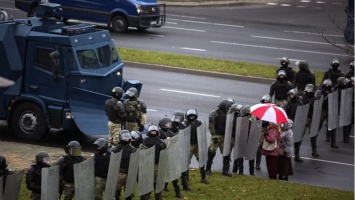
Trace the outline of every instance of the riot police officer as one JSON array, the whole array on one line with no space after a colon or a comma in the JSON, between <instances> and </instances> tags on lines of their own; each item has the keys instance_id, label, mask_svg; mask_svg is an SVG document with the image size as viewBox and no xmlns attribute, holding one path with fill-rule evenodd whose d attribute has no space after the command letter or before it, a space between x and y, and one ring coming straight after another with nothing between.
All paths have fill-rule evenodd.
<instances>
[{"instance_id":1,"label":"riot police officer","mask_svg":"<svg viewBox=\"0 0 355 200\"><path fill-rule=\"evenodd\" d=\"M132 131L131 134L132 137L131 141L131 145L137 149L139 149L143 140L142 134L138 131Z\"/></svg>"},{"instance_id":2,"label":"riot police officer","mask_svg":"<svg viewBox=\"0 0 355 200\"><path fill-rule=\"evenodd\" d=\"M66 155L62 156L58 161L60 178L59 176L60 183L60 187L63 188L63 200L71 200L73 197L75 192L74 181L74 164L80 163L81 162L85 160L85 159L81 154L81 146L79 142L72 140L74 141L70 141L67 146L66 144L65 151Z\"/></svg>"},{"instance_id":3,"label":"riot police officer","mask_svg":"<svg viewBox=\"0 0 355 200\"><path fill-rule=\"evenodd\" d=\"M102 199L102 195L105 189L110 160L111 153L108 149L108 145L106 139L102 138L99 138L93 143L96 151L94 155L95 183L95 200L99 200Z\"/></svg>"},{"instance_id":4,"label":"riot police officer","mask_svg":"<svg viewBox=\"0 0 355 200\"><path fill-rule=\"evenodd\" d=\"M118 181L116 195L116 200L120 199L120 196L122 187L126 185L127 178L129 165L131 153L132 153L136 152L136 148L135 148L130 144L132 138L130 132L127 130L122 130L120 136L120 143L111 149L112 152L115 153L122 151L121 165L120 165ZM132 199L132 196L126 198L126 200L128 200Z\"/></svg>"},{"instance_id":5,"label":"riot police officer","mask_svg":"<svg viewBox=\"0 0 355 200\"><path fill-rule=\"evenodd\" d=\"M198 118L198 113L196 109L188 109L185 113L185 118L183 123L188 127L191 126L190 139L190 161L192 158L192 156L195 156L198 162L199 158L198 143L197 128L201 126L203 124L202 123ZM204 166L200 168L201 182L201 183L208 184L209 182L207 181L205 168ZM205 134L207 133L203 133L201 134Z\"/></svg>"},{"instance_id":6,"label":"riot police officer","mask_svg":"<svg viewBox=\"0 0 355 200\"><path fill-rule=\"evenodd\" d=\"M129 97L124 102L124 107L126 115L126 121L125 126L128 131L131 132L134 130L137 131L142 131L144 130L144 126L146 122L147 118L147 107L145 103L141 100L139 98L137 89L133 87L131 87L126 91L126 95Z\"/></svg>"},{"instance_id":7,"label":"riot police officer","mask_svg":"<svg viewBox=\"0 0 355 200\"><path fill-rule=\"evenodd\" d=\"M180 133L179 132L179 130L185 129L187 127L183 124L184 118L184 113L180 111L176 110L178 111L175 111L172 115L171 122L172 120L172 128L171 130L176 134Z\"/></svg>"},{"instance_id":8,"label":"riot police officer","mask_svg":"<svg viewBox=\"0 0 355 200\"><path fill-rule=\"evenodd\" d=\"M33 200L40 200L41 198L41 182L42 168L50 167L50 156L45 152L38 152L35 157L35 159L36 163L31 165L29 169L26 174L26 185L27 189L31 191L30 199Z\"/></svg>"},{"instance_id":9,"label":"riot police officer","mask_svg":"<svg viewBox=\"0 0 355 200\"><path fill-rule=\"evenodd\" d=\"M225 130L227 113L229 109L234 102L232 99L224 99L222 100L221 100L217 107L219 107L217 109L212 111L209 116L209 128L211 135L211 137L208 149L208 158L206 168L206 173L211 176L211 167L218 148L220 148L220 151L223 152L224 142ZM223 159L223 168L222 175L228 176L232 176L229 172L230 160L230 156L224 156Z\"/></svg>"},{"instance_id":10,"label":"riot police officer","mask_svg":"<svg viewBox=\"0 0 355 200\"><path fill-rule=\"evenodd\" d=\"M148 128L147 136L142 143L145 147L150 148L154 146L155 148L155 159L154 164L155 162L154 169L154 183L156 183L157 179L158 166L159 162L160 155L160 151L166 149L166 145L164 141L159 138L159 128L157 125L153 124L151 124ZM161 192L159 193L155 193L155 198L156 200L160 200L162 199ZM149 200L150 193L144 195L139 199L144 200Z\"/></svg>"},{"instance_id":11,"label":"riot police officer","mask_svg":"<svg viewBox=\"0 0 355 200\"><path fill-rule=\"evenodd\" d=\"M349 66L350 69L346 75L346 78L351 79L351 77L354 77L354 61L350 63Z\"/></svg>"},{"instance_id":12,"label":"riot police officer","mask_svg":"<svg viewBox=\"0 0 355 200\"><path fill-rule=\"evenodd\" d=\"M276 105L281 106L287 99L287 93L291 88L292 90L292 85L287 79L286 72L282 70L279 70L277 79L271 84L269 94L271 97L275 96L275 101L274 101Z\"/></svg>"},{"instance_id":13,"label":"riot police officer","mask_svg":"<svg viewBox=\"0 0 355 200\"><path fill-rule=\"evenodd\" d=\"M295 79L294 79L292 88L296 88L300 91L304 91L305 87L307 84L311 84L315 85L315 77L314 73L310 71L308 64L308 62L304 60L300 60L295 63L299 68L299 70L295 75Z\"/></svg>"},{"instance_id":14,"label":"riot police officer","mask_svg":"<svg viewBox=\"0 0 355 200\"><path fill-rule=\"evenodd\" d=\"M231 143L231 147L235 147L234 146L235 144L235 140L236 128L237 118L240 117L240 113L243 106L243 105L234 103L236 104L234 104L232 105L229 110L228 113L232 113L234 114L233 125L232 132ZM232 171L234 173L238 173L239 170L239 175L243 175L244 174L243 169L244 169L243 165L239 165L241 161L239 158L235 158L233 162L233 166ZM232 148L231 149L232 152Z\"/></svg>"},{"instance_id":15,"label":"riot police officer","mask_svg":"<svg viewBox=\"0 0 355 200\"><path fill-rule=\"evenodd\" d=\"M291 83L293 82L295 75L296 72L295 72L293 68L289 66L289 59L286 57L284 57L280 59L280 63L281 65L277 70L276 72L278 77L278 73L281 69L282 70L286 72L286 77L288 82L289 81Z\"/></svg>"},{"instance_id":16,"label":"riot police officer","mask_svg":"<svg viewBox=\"0 0 355 200\"><path fill-rule=\"evenodd\" d=\"M338 59L336 58L334 59L333 59L330 65L331 65L331 68L327 71L324 74L323 80L321 81L327 80L325 79L330 79L333 85L336 85L338 77L345 77L345 74L340 70L339 69L340 63Z\"/></svg>"},{"instance_id":17,"label":"riot police officer","mask_svg":"<svg viewBox=\"0 0 355 200\"><path fill-rule=\"evenodd\" d=\"M8 169L7 166L8 166L7 163L6 158L4 156L0 155L0 177L2 177L3 181L2 179L3 186L3 190L2 190L4 193L5 189L5 188L7 176L13 174L13 172ZM0 195L4 195L2 194L0 193Z\"/></svg>"},{"instance_id":18,"label":"riot police officer","mask_svg":"<svg viewBox=\"0 0 355 200\"><path fill-rule=\"evenodd\" d=\"M112 98L108 99L105 103L105 111L109 121L108 120L109 137L108 142L108 146L111 147L112 145L116 145L119 141L119 134L121 131L123 121L124 123L125 113L122 102L120 100L122 96L123 92L123 89L119 87L114 87L111 94Z\"/></svg>"}]
</instances>

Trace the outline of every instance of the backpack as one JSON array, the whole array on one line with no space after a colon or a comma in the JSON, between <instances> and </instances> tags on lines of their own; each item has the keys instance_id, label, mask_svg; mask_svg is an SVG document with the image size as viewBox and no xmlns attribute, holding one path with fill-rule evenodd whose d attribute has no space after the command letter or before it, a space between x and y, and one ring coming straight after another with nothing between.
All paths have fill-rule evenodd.
<instances>
[{"instance_id":1,"label":"backpack","mask_svg":"<svg viewBox=\"0 0 355 200\"><path fill-rule=\"evenodd\" d=\"M130 122L135 122L140 121L141 114L142 110L141 111L141 106L138 100L126 100L124 103L124 105L126 113L126 120Z\"/></svg>"}]
</instances>

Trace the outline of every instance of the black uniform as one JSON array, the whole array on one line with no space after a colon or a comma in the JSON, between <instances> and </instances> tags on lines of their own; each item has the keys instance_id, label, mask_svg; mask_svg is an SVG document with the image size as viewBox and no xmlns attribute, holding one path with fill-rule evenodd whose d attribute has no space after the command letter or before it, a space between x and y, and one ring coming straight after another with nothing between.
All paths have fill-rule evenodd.
<instances>
[{"instance_id":1,"label":"black uniform","mask_svg":"<svg viewBox=\"0 0 355 200\"><path fill-rule=\"evenodd\" d=\"M286 66L280 66L276 72L277 75L280 70L281 70L285 71L287 80L288 81L291 83L293 82L296 72L295 71L292 67Z\"/></svg>"},{"instance_id":2,"label":"black uniform","mask_svg":"<svg viewBox=\"0 0 355 200\"><path fill-rule=\"evenodd\" d=\"M342 71L337 68L329 68L329 70L324 73L324 76L322 82L326 79L330 79L331 80L333 85L336 85L337 83L337 79L340 77L345 77L345 75Z\"/></svg>"},{"instance_id":3,"label":"black uniform","mask_svg":"<svg viewBox=\"0 0 355 200\"><path fill-rule=\"evenodd\" d=\"M269 94L272 98L273 95L275 95L275 100L280 101L287 100L287 93L291 88L292 90L292 86L291 82L287 81L286 77L282 78L278 77L276 81L271 84ZM282 105L281 103L280 105Z\"/></svg>"},{"instance_id":4,"label":"black uniform","mask_svg":"<svg viewBox=\"0 0 355 200\"><path fill-rule=\"evenodd\" d=\"M103 154L96 152L94 156L95 170L95 175L96 177L100 177L106 179L107 177L109 167L111 152L108 151Z\"/></svg>"},{"instance_id":5,"label":"black uniform","mask_svg":"<svg viewBox=\"0 0 355 200\"><path fill-rule=\"evenodd\" d=\"M41 182L42 168L49 167L51 166L47 164L41 164L38 163L31 165L29 169L26 174L26 188L32 192L31 197L32 200L36 199L40 200L41 190Z\"/></svg>"},{"instance_id":6,"label":"black uniform","mask_svg":"<svg viewBox=\"0 0 355 200\"><path fill-rule=\"evenodd\" d=\"M306 69L299 69L301 70L296 73L292 88L297 88L299 90L304 91L305 87L307 84L311 84L315 85L315 75L310 70Z\"/></svg>"}]
</instances>

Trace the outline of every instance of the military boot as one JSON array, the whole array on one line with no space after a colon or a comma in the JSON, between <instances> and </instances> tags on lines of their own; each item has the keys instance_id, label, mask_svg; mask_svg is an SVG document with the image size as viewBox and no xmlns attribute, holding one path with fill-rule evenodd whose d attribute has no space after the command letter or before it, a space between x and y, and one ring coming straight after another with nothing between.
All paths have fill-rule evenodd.
<instances>
[{"instance_id":1,"label":"military boot","mask_svg":"<svg viewBox=\"0 0 355 200\"><path fill-rule=\"evenodd\" d=\"M232 172L235 173L239 172L238 171L238 163L237 159L234 159Z\"/></svg>"},{"instance_id":2,"label":"military boot","mask_svg":"<svg viewBox=\"0 0 355 200\"><path fill-rule=\"evenodd\" d=\"M183 172L181 176L182 186L183 186L183 190L187 191L191 191L190 187L189 189L188 180L188 174L187 176L188 172L187 170L187 172Z\"/></svg>"},{"instance_id":3,"label":"military boot","mask_svg":"<svg viewBox=\"0 0 355 200\"><path fill-rule=\"evenodd\" d=\"M302 142L297 142L295 143L294 144L295 156L294 160L297 162L302 162L304 161L300 158L299 154L301 143Z\"/></svg>"},{"instance_id":4,"label":"military boot","mask_svg":"<svg viewBox=\"0 0 355 200\"><path fill-rule=\"evenodd\" d=\"M330 141L331 139L331 130L327 130L326 133L326 141Z\"/></svg>"},{"instance_id":5,"label":"military boot","mask_svg":"<svg viewBox=\"0 0 355 200\"><path fill-rule=\"evenodd\" d=\"M230 161L230 156L224 156L223 159L223 168L222 175L230 177L233 176L229 173Z\"/></svg>"},{"instance_id":6,"label":"military boot","mask_svg":"<svg viewBox=\"0 0 355 200\"><path fill-rule=\"evenodd\" d=\"M261 168L260 165L262 157L261 152L261 146L259 146L257 150L256 157L256 164L255 168L258 170L262 169Z\"/></svg>"},{"instance_id":7,"label":"military boot","mask_svg":"<svg viewBox=\"0 0 355 200\"><path fill-rule=\"evenodd\" d=\"M251 176L255 176L254 171L254 166L255 160L249 160L249 171Z\"/></svg>"},{"instance_id":8,"label":"military boot","mask_svg":"<svg viewBox=\"0 0 355 200\"><path fill-rule=\"evenodd\" d=\"M117 190L115 194L115 200L120 200L121 191Z\"/></svg>"},{"instance_id":9,"label":"military boot","mask_svg":"<svg viewBox=\"0 0 355 200\"><path fill-rule=\"evenodd\" d=\"M206 173L207 175L211 175L212 174L211 169L211 165L212 167L213 160L216 154L216 152L211 152L213 151L208 150L208 158L206 168Z\"/></svg>"},{"instance_id":10,"label":"military boot","mask_svg":"<svg viewBox=\"0 0 355 200\"><path fill-rule=\"evenodd\" d=\"M168 182L166 182L164 186L164 187L163 191L168 192L169 192L168 187Z\"/></svg>"},{"instance_id":11,"label":"military boot","mask_svg":"<svg viewBox=\"0 0 355 200\"><path fill-rule=\"evenodd\" d=\"M317 136L313 136L315 137L311 137L311 141L312 151L312 156L315 157L319 157L319 154L317 152L317 143L316 145L317 140Z\"/></svg>"},{"instance_id":12,"label":"military boot","mask_svg":"<svg viewBox=\"0 0 355 200\"><path fill-rule=\"evenodd\" d=\"M162 197L161 192L159 193L155 193L155 200L162 200ZM149 200L149 199L148 198L148 200Z\"/></svg>"},{"instance_id":13,"label":"military boot","mask_svg":"<svg viewBox=\"0 0 355 200\"><path fill-rule=\"evenodd\" d=\"M182 199L183 197L181 194L179 185L178 184L178 180L175 180L172 182L175 190L175 197L179 199Z\"/></svg>"},{"instance_id":14,"label":"military boot","mask_svg":"<svg viewBox=\"0 0 355 200\"><path fill-rule=\"evenodd\" d=\"M238 158L237 161L238 159L239 173L238 174L240 175L244 175L244 158Z\"/></svg>"},{"instance_id":15,"label":"military boot","mask_svg":"<svg viewBox=\"0 0 355 200\"><path fill-rule=\"evenodd\" d=\"M343 142L345 143L349 143L350 141L350 135L351 129L351 125L346 125L348 126L343 126Z\"/></svg>"},{"instance_id":16,"label":"military boot","mask_svg":"<svg viewBox=\"0 0 355 200\"><path fill-rule=\"evenodd\" d=\"M150 198L150 193L146 194L145 194L140 197L140 200L149 200Z\"/></svg>"},{"instance_id":17,"label":"military boot","mask_svg":"<svg viewBox=\"0 0 355 200\"><path fill-rule=\"evenodd\" d=\"M330 131L331 144L331 148L339 149L337 148L339 148L336 144L336 130L335 129Z\"/></svg>"},{"instance_id":18,"label":"military boot","mask_svg":"<svg viewBox=\"0 0 355 200\"><path fill-rule=\"evenodd\" d=\"M209 184L209 183L206 178L206 175L205 168L203 167L200 168L201 179L201 183L208 184Z\"/></svg>"}]
</instances>

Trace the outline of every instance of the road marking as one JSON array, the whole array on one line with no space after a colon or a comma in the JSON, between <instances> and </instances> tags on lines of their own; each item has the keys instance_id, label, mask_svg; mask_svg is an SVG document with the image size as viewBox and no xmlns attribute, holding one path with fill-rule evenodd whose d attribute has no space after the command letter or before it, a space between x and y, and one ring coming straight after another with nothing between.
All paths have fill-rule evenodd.
<instances>
[{"instance_id":1,"label":"road marking","mask_svg":"<svg viewBox=\"0 0 355 200\"><path fill-rule=\"evenodd\" d=\"M188 20L174 19L170 19L168 20L178 21L190 23L204 24L211 25L222 26L231 27L240 28L244 28L244 26L229 24L214 23L206 22L198 21Z\"/></svg>"},{"instance_id":2,"label":"road marking","mask_svg":"<svg viewBox=\"0 0 355 200\"><path fill-rule=\"evenodd\" d=\"M152 109L148 109L146 110L156 112L158 110Z\"/></svg>"},{"instance_id":3,"label":"road marking","mask_svg":"<svg viewBox=\"0 0 355 200\"><path fill-rule=\"evenodd\" d=\"M320 33L305 32L298 31L284 30L284 32L294 33L303 34L318 35L320 35ZM324 36L339 37L343 38L345 36L339 35L324 34L323 34Z\"/></svg>"},{"instance_id":4,"label":"road marking","mask_svg":"<svg viewBox=\"0 0 355 200\"><path fill-rule=\"evenodd\" d=\"M165 37L165 35L153 34L145 34L149 36L160 37Z\"/></svg>"},{"instance_id":5,"label":"road marking","mask_svg":"<svg viewBox=\"0 0 355 200\"><path fill-rule=\"evenodd\" d=\"M248 44L234 43L219 41L211 41L212 43L223 44L239 46L251 47L258 48L271 49L287 51L301 52L306 53L322 54L324 55L341 56L346 57L349 55L343 54L339 54L323 52L311 51L304 50L292 49L283 48L275 47L266 46L252 45Z\"/></svg>"},{"instance_id":6,"label":"road marking","mask_svg":"<svg viewBox=\"0 0 355 200\"><path fill-rule=\"evenodd\" d=\"M176 29L181 30L191 31L198 32L207 32L204 30L192 29L180 28L176 27L162 26L162 28Z\"/></svg>"},{"instance_id":7,"label":"road marking","mask_svg":"<svg viewBox=\"0 0 355 200\"><path fill-rule=\"evenodd\" d=\"M322 1L318 1L314 3L322 4L327 3Z\"/></svg>"},{"instance_id":8,"label":"road marking","mask_svg":"<svg viewBox=\"0 0 355 200\"><path fill-rule=\"evenodd\" d=\"M278 5L278 3L267 3L267 5Z\"/></svg>"},{"instance_id":9,"label":"road marking","mask_svg":"<svg viewBox=\"0 0 355 200\"><path fill-rule=\"evenodd\" d=\"M182 49L187 50L200 51L207 51L204 49L200 49L192 48L184 47L179 48Z\"/></svg>"},{"instance_id":10,"label":"road marking","mask_svg":"<svg viewBox=\"0 0 355 200\"><path fill-rule=\"evenodd\" d=\"M298 40L291 39L279 38L270 37L262 36L250 35L250 37L259 38L265 39L278 40L286 41L297 42L305 43L318 44L329 45L333 45L325 42L316 42L312 41ZM346 45L336 44L335 45L340 46L344 46Z\"/></svg>"},{"instance_id":11,"label":"road marking","mask_svg":"<svg viewBox=\"0 0 355 200\"><path fill-rule=\"evenodd\" d=\"M333 161L324 160L311 158L303 157L301 157L302 159L311 160L317 161L330 163L344 165L350 166L354 167L355 165L353 164L339 162Z\"/></svg>"},{"instance_id":12,"label":"road marking","mask_svg":"<svg viewBox=\"0 0 355 200\"><path fill-rule=\"evenodd\" d=\"M161 88L160 90L164 91L177 93L188 94L200 96L203 96L216 98L220 98L220 96L206 94L200 93L191 92L176 90L167 89Z\"/></svg>"},{"instance_id":13,"label":"road marking","mask_svg":"<svg viewBox=\"0 0 355 200\"><path fill-rule=\"evenodd\" d=\"M299 2L304 3L308 3L312 1L308 0L302 0Z\"/></svg>"},{"instance_id":14,"label":"road marking","mask_svg":"<svg viewBox=\"0 0 355 200\"><path fill-rule=\"evenodd\" d=\"M177 25L177 23L175 22L164 22L167 24L172 24Z\"/></svg>"},{"instance_id":15,"label":"road marking","mask_svg":"<svg viewBox=\"0 0 355 200\"><path fill-rule=\"evenodd\" d=\"M178 17L188 18L197 19L206 20L206 18L197 17L189 16L179 15L167 14L167 16L171 16Z\"/></svg>"},{"instance_id":16,"label":"road marking","mask_svg":"<svg viewBox=\"0 0 355 200\"><path fill-rule=\"evenodd\" d=\"M281 4L280 6L289 7L293 5L287 4Z\"/></svg>"}]
</instances>

